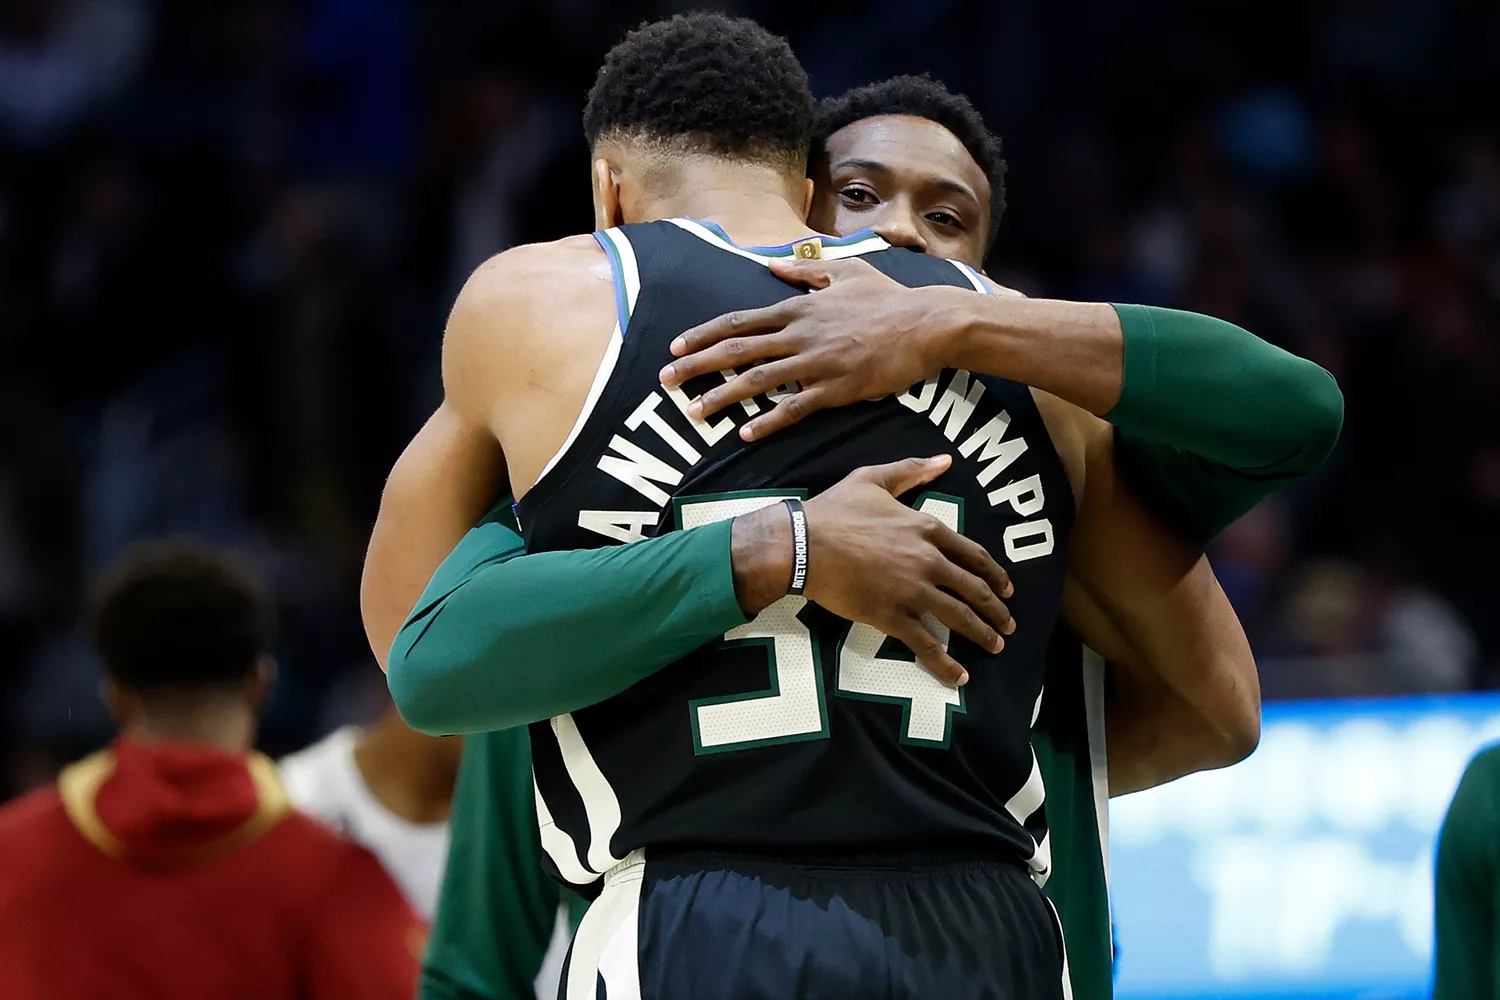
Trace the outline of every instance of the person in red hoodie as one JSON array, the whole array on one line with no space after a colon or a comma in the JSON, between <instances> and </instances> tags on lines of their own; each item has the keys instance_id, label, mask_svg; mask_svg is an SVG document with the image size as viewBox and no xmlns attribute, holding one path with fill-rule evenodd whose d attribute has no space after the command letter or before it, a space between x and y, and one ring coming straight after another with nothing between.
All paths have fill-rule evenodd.
<instances>
[{"instance_id":1,"label":"person in red hoodie","mask_svg":"<svg viewBox=\"0 0 1500 1000\"><path fill-rule=\"evenodd\" d=\"M423 928L374 856L291 808L272 762L251 750L259 708L271 687L270 614L256 586L225 555L188 543L167 541L134 549L101 586L93 616L94 638L105 668L103 694L121 732L108 748L65 769L56 784L0 808L0 1000L409 1000L415 990Z\"/></svg>"}]
</instances>

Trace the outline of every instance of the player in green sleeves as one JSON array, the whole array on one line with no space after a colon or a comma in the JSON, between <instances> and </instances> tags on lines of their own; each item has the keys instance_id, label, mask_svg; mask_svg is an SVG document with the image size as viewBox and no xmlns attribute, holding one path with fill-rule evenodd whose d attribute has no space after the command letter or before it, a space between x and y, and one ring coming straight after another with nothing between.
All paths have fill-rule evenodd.
<instances>
[{"instance_id":1,"label":"player in green sleeves","mask_svg":"<svg viewBox=\"0 0 1500 1000\"><path fill-rule=\"evenodd\" d=\"M1442 825L1437 854L1435 895L1436 913L1436 956L1433 1000L1497 1000L1500 996L1500 746L1481 751L1467 767Z\"/></svg>"},{"instance_id":2,"label":"player in green sleeves","mask_svg":"<svg viewBox=\"0 0 1500 1000\"><path fill-rule=\"evenodd\" d=\"M434 578L390 651L391 687L409 720L426 731L478 731L544 718L616 693L671 659L740 623L737 556L753 549L726 524L588 553L547 553L520 559L520 540L494 515L464 539ZM1122 306L1113 342L1068 303L1033 303L1029 318L1010 313L1008 353L1036 365L1028 380L1046 386L1046 355L1088 370L1095 382L1051 387L1061 396L1093 394L1118 429L1117 456L1137 476L1133 486L1197 543L1277 488L1317 467L1337 436L1341 401L1327 374L1224 323L1189 314ZM1047 886L1065 925L1075 997L1109 996L1111 953L1103 852L1105 795L1149 786L1204 767L1223 766L1244 753L1244 708L1254 705L1254 665L1224 659L1193 676L1151 677L1119 671L1106 699L1099 662L1087 663L1076 640L1061 632L1053 640L1047 690L1034 739L1046 784L1055 871ZM992 231L1000 198L998 148L968 104L930 81L907 78L856 91L823 108L828 151L813 222L831 232L874 225L888 240L978 264ZM449 880L466 888L445 893L428 958L426 997L510 997L535 974L552 896L517 894L517 866L540 865L536 835L520 836L533 819L522 740L508 732L472 739L455 807L455 826L477 831L478 852L456 845ZM871 358L833 358L815 348L851 327L911 340L913 316L937 338L980 329L987 315L954 311L835 271L814 276L834 289L801 299L798 313L748 318L804 337L795 353L825 366L803 386L840 391L839 376L869 370ZM367 572L366 609L374 646L382 650L413 595L400 562L431 560L420 537L376 535ZM453 453L427 447L402 458L406 465L451 462ZM609 643L558 644L558 634L609 635ZM399 466L384 503L403 504ZM505 782L473 779L500 761ZM713 348L711 328L685 346ZM472 496L453 499L460 508L484 493L478 476ZM433 515L432 497L420 497L421 511ZM1105 716L1112 753L1103 759ZM742 315L737 334L755 334ZM527 947L496 947L519 936Z\"/></svg>"}]
</instances>

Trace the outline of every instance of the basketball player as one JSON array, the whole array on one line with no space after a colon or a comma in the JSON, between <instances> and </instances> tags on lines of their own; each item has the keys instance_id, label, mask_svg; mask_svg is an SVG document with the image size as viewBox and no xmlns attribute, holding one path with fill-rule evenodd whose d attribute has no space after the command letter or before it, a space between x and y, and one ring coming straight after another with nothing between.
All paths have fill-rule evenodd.
<instances>
[{"instance_id":1,"label":"basketball player","mask_svg":"<svg viewBox=\"0 0 1500 1000\"><path fill-rule=\"evenodd\" d=\"M447 348L450 402L504 444L533 543L556 545L591 530L605 536L633 529L638 536L654 515L651 511L621 511L627 489L653 500L658 508L672 503L679 525L724 512L723 506L707 510L681 489L675 497L661 489L662 482L678 487L683 479L683 470L663 462L619 432L610 438L607 425L614 409L624 406L631 373L638 373L642 355L665 357L666 342L654 343L654 338L671 338L679 317L660 317L662 309L712 315L711 306L735 305L735 298L782 297L786 291L773 292L760 261L767 255L733 246L724 232L693 223L664 223L600 237L615 254L616 284L622 290L617 333L628 328L634 339L623 345L586 331L582 321L591 308L604 312L611 303L601 295L591 302L599 287L587 280L592 252L575 242L505 255L479 275L456 310ZM967 438L958 448L964 458L987 464L966 471L984 488L1003 468L1010 468L1013 475L1033 471L990 492L977 488L956 469L936 483L955 492L927 498L923 509L959 527L959 512L972 500L972 529L1016 563L1012 573L1024 572L1037 586L1033 597L1018 577L1015 601L1037 611L1042 627L1038 635L1012 634L1008 667L1043 658L1040 644L1049 630L1062 582L1062 565L1057 561L1022 566L1054 555L1067 534L1066 519L1072 514L1063 504L1053 515L1045 516L1047 481L1056 497L1066 488L1085 497L1079 517L1080 534L1092 543L1075 549L1072 576L1086 589L1092 583L1128 607L1130 585L1108 584L1120 561L1102 558L1119 535L1118 515L1112 509L1106 433L1103 450L1095 443L1101 439L1081 411L1039 394L1033 405L1031 393L1011 383L992 382L973 390L965 373L953 373L941 398L937 381L871 407L862 408L856 434L842 421L821 420L822 430L800 429L793 437L778 438L756 448L721 455L710 471L704 471L703 454L681 434L694 433L711 449L733 428L732 420L708 424L686 422L680 413L669 419L659 410L663 400L653 392L644 404L620 415L625 431L638 431L643 425L658 434L693 470L695 487L742 485L758 476L762 485L772 485L767 475L754 469L756 458L779 475L800 462L799 475L813 482L832 482L830 452L813 447L812 442L841 438L838 450L886 452L900 445L901 429L912 412L925 417L907 431L951 434L956 439L972 416L987 433ZM641 105L609 96L610 68L600 77L603 95L594 106L603 116L596 153L606 153L595 175L600 205L610 219L667 214L673 209L715 208L722 221L750 238L805 231L797 223L788 166L802 166L787 154L797 148L784 124L792 118L756 120L741 96L731 101L734 113L721 118L716 131L702 126L703 108L690 126L678 127L647 99ZM732 844L738 839L776 844L782 853L797 851L799 838L806 849L824 843L847 849L864 844L883 847L912 837L912 842L932 840L917 828L927 823L939 838L945 832L952 843L978 843L990 835L989 848L1013 850L1040 871L1046 868L1044 845L1023 821L1033 819L1034 807L1022 805L1030 793L1012 800L1009 809L987 817L995 822L972 825L977 812L963 815L974 803L944 803L949 812L936 820L922 810L902 815L906 823L892 824L888 815L868 813L850 824L851 813L858 814L859 785L870 795L867 804L892 794L915 795L918 802L923 792L890 782L879 766L854 771L855 789L845 788L844 810L812 809L817 822L765 837L764 824L774 818L764 806L766 790L746 795L756 782L739 780L734 800L725 799L721 790L708 790L694 803L700 829L668 832L673 820L691 825L691 816L676 815L658 798L656 816L633 805L629 821L638 830L623 837L657 841L681 838ZM805 643L810 650L825 643L815 642L805 619L818 619L811 611L798 618L789 613L785 601L776 614L789 620L779 623L773 634L779 655L786 651L788 669L797 675L786 677L774 694L752 699L707 695L689 710L696 724L689 738L704 755L698 761L661 759L656 762L690 776L693 772L761 771L768 760L803 763L804 781L827 765L820 746L763 755L732 767L711 764L707 755L745 748L744 743L826 740L840 718L853 733L865 732L854 744L872 752L887 744L854 705L824 706L820 683L801 682L802 665L813 668L814 655L799 653ZM961 734L968 740L973 752L1002 751L1003 743L983 748L985 737L952 722L959 716L947 706L963 707L963 697L954 685L926 687L937 679L882 649L881 637L856 630L827 652L838 658L839 687L844 694L878 700L898 699L911 702L899 728L907 741L955 747ZM605 747L612 738L625 741L640 728L613 726L607 714L608 702L593 711L592 719L582 712L554 723L557 737L551 744L537 742L539 780L545 786L553 781L540 754L546 749L555 757L550 768L556 778L564 772L576 776L598 769L577 760L577 747L586 746L578 735L587 721L591 742ZM902 277L912 283L959 283L985 290L981 278L929 258L887 255L882 240L860 239L827 247L840 254L863 254L889 272L905 271ZM611 824L618 827L619 806L606 804L602 823L586 797L573 816L562 816L552 824L545 815L542 827L559 847L557 833L585 840L589 866L598 871L604 857L612 857ZM1037 986L1046 967L1046 941L1038 937L984 958L990 965L978 978L1029 989ZM668 45L650 37L649 30L634 36L635 52L629 42L619 50L615 85L650 64L651 80L669 88L683 84L661 72L664 58L696 47L690 30L689 37L671 37ZM636 691L653 687L690 693L706 684L723 681L725 670L739 660L746 668L754 667L734 651L717 656L715 672L693 671L684 664L655 675ZM1038 925L1021 915L1035 900L1006 878L1012 868L982 866L986 892L1015 909L1012 924L1022 934ZM610 930L609 907L597 918L590 916L576 945L573 966L588 969L588 980L576 987L592 991L596 949ZM684 294L676 298L661 296L657 278L651 274L657 263L663 262L662 275L678 274L690 263L712 262L720 280L733 275L734 281L718 281L725 287L715 294L708 274L682 286ZM738 75L761 75L756 93L775 93L783 81L765 79L766 66L776 66L754 39L736 38L720 55L730 63L756 55L755 64ZM555 515L574 503L567 493L587 470L603 473L595 488L614 505L599 508L584 507L579 518L557 521ZM1015 710L1015 703L1030 699L1027 688L1040 689L1040 671L1018 670L1019 678L989 672L990 692L1000 695L1004 685L1020 691L1024 697L998 698ZM482 317L494 313L519 318L500 361ZM621 367L595 381L589 371L579 372L576 358L617 353ZM674 965L678 949L645 950L657 975L669 978L689 974L681 965ZM1016 754L1008 763L1003 752L995 752L996 778L1009 766L1018 788L1033 784L1024 775L1036 771ZM645 797L664 795L674 776L634 769ZM720 182L706 200L693 183L652 187L663 182L658 171L685 172L698 182ZM1149 625L1126 614L1121 629L1146 647L1160 646ZM571 302L578 313L565 319L541 314L539 296ZM569 436L564 424L589 394L589 382L595 382L594 400L601 400L600 408L587 412ZM624 909L630 909L630 872L614 874L606 899L624 900ZM567 850L551 851L554 861L569 873L583 872L582 856ZM707 834L701 827L706 809L742 820ZM1028 457L1026 435L1045 442L1051 424L1051 437L1061 445L1062 459L1038 447ZM671 909L668 890L656 883L644 898L660 908L658 918ZM1004 733L1008 728L1024 738L1030 719L1022 714L1016 724L997 726L986 734ZM942 666L931 643L920 639L914 645L940 673ZM547 459L567 437L575 455L564 454L561 465ZM973 892L981 891L964 881L970 877L946 870L938 874L954 880L954 893L963 884ZM535 501L525 493L539 479L546 492L554 493L544 501ZM898 971L913 976L912 982L936 972L925 965ZM628 92L638 97L650 89L644 77L631 81ZM986 577L992 572L977 558L965 553L972 570ZM922 762L940 772L960 755ZM806 545L798 546L793 578L800 579ZM685 878L698 879L704 873L682 858ZM963 650L974 664L985 661L978 645ZM825 247L805 238L795 242L815 255ZM981 800L995 791L982 781L971 787ZM659 713L669 735L677 712ZM740 183L726 192L724 171L730 171ZM599 461L576 467L578 451ZM692 241L700 241L724 255L705 254ZM954 587L961 590L973 589L963 577L954 577ZM711 923L686 920L686 928L709 928ZM713 909L708 894L698 893L699 904ZM696 22L671 22L665 33ZM688 136L708 143L687 149ZM889 921L900 922L898 908L888 910ZM792 510L794 528L801 528L800 511ZM852 884L841 891L852 897L861 891ZM826 621L823 627L837 633L841 626ZM998 640L982 647L992 653L998 650ZM706 80L696 80L695 92L702 93ZM525 370L526 380L516 381L516 370ZM786 874L787 879L803 878L806 872ZM947 463L938 463L937 473L947 472ZM657 741L657 748L670 745L671 739ZM641 59L640 48L649 49L649 58ZM996 509L1007 508L1010 513L996 517ZM1116 518L1112 531L1100 528ZM724 108L707 107L710 117ZM754 629L735 630L748 638ZM1018 432L1005 444L1008 429ZM839 974L835 970L821 969L818 974ZM592 791L599 791L599 783L591 778ZM653 822L659 831L654 836L648 831ZM820 787L839 787L820 779ZM766 670L764 660L758 666L763 678ZM893 734L888 747L899 747ZM527 387L539 382L540 393ZM536 520L527 512L535 504ZM1091 485L1085 491L1083 482L1086 475ZM638 297L643 312L634 311ZM752 132L735 131L758 125ZM1002 705L993 707L1003 717Z\"/></svg>"},{"instance_id":2,"label":"basketball player","mask_svg":"<svg viewBox=\"0 0 1500 1000\"><path fill-rule=\"evenodd\" d=\"M1069 930L1070 951L1074 956L1074 982L1080 996L1107 996L1109 985L1109 935L1100 841L1093 833L1095 809L1088 752L1090 735L1080 723L1085 714L1079 686L1077 644L1069 657L1063 645L1063 676L1049 676L1047 698L1039 726L1038 752L1047 781L1049 800L1059 801L1054 785L1069 791L1060 797L1063 805L1077 799L1078 831L1066 829L1053 838L1053 849L1077 840L1076 858L1062 869L1071 879L1054 878L1048 885ZM937 158L938 171L886 171L882 192L890 197L881 204L889 210L899 203L905 214L893 215L888 210L876 219L877 228L904 242L925 224L921 221L931 214L935 225L951 232L956 222L941 205L928 203L935 193L947 200L965 175L972 177L978 162L985 162L984 173L995 175L1004 169L998 158L998 148L971 107L930 80L899 79L856 91L841 100L824 104L824 135L833 130L827 122L890 115L925 117L946 126L946 146L939 142L939 149L950 154L947 159ZM458 581L449 578L440 589L444 596L412 621L425 643L443 645L443 632L453 628L457 601L468 587L468 595L508 614L519 602L527 604L521 615L531 614L529 594L541 595L556 583L549 574L527 573L522 582L519 563L500 568L516 549L515 538L491 523L485 526L488 536L475 532L460 548L460 553L491 541L496 545L485 558L489 564ZM1153 783L1202 766L1215 766L1214 732L1209 728L1206 748L1200 745L1197 762L1180 754L1188 742L1159 739L1145 747L1138 741L1121 747L1131 752L1110 758L1111 785L1135 782ZM1182 711L1187 705L1180 699L1174 704L1145 692L1152 697L1131 699L1131 715L1141 719L1149 718L1157 732L1168 731L1186 735L1196 727L1200 732L1213 717L1207 713L1200 719ZM445 899L444 909L462 910L463 916L449 920L450 936L460 938L478 927L482 939L483 927L503 923L495 908L501 904L468 891L459 899ZM470 798L487 800L472 805L479 822L502 825L495 817L505 815L504 803L488 801L496 796L480 788ZM1229 484L1239 493L1259 491L1261 495L1278 485L1277 474L1268 473L1264 478L1247 478ZM579 575L559 590L576 596L585 593L590 585L599 586L593 577ZM970 247L959 247L953 256L979 261L985 236ZM1115 766L1142 757L1143 751L1159 759L1149 768ZM1115 718L1127 707L1118 697L1109 706L1112 732L1118 729ZM1286 382L1286 373L1266 370L1261 378L1273 385ZM548 651L539 645L535 664L523 655L529 666L541 667ZM647 565L645 552L660 541L636 547L643 570ZM559 673L578 661L570 655L556 665ZM601 562L591 568L606 577L614 568ZM639 615L623 614L618 619L626 629ZM1250 686L1254 685L1253 664L1246 658L1241 666L1248 670ZM1199 483L1194 493L1200 501L1210 496ZM434 610L446 606L450 614L439 622ZM1127 688L1126 677L1116 677L1115 691ZM1251 501L1240 496L1223 499L1248 506ZM399 655L393 659L393 682L402 662ZM540 556L522 561L539 564L554 556ZM1198 467L1189 465L1181 478L1188 480ZM1069 882L1079 886L1079 892L1063 892ZM1002 203L997 175L994 202ZM624 598L627 607L640 596L631 594ZM1293 469L1278 473L1284 479L1297 474ZM497 655L489 661L497 667L505 658ZM1222 490L1227 482L1222 478L1212 485ZM877 156L878 144L864 155ZM445 929L441 925L436 933L441 941ZM431 996L449 996L447 992L433 991ZM406 652L418 652L419 645L411 645ZM510 573L516 577L497 587ZM1183 514L1202 517L1189 508ZM628 646L614 647L627 655ZM429 952L429 967L436 957ZM600 555L625 555L618 551ZM981 224L981 233L992 228ZM1137 731L1146 732L1146 726L1137 726ZM1077 912L1076 920L1070 919L1070 912ZM1087 933L1075 931L1075 923Z\"/></svg>"},{"instance_id":3,"label":"basketball player","mask_svg":"<svg viewBox=\"0 0 1500 1000\"><path fill-rule=\"evenodd\" d=\"M279 770L293 805L363 845L379 858L422 921L431 923L450 842L449 816L463 741L440 739L411 730L392 707L369 727L345 726L280 761Z\"/></svg>"}]
</instances>

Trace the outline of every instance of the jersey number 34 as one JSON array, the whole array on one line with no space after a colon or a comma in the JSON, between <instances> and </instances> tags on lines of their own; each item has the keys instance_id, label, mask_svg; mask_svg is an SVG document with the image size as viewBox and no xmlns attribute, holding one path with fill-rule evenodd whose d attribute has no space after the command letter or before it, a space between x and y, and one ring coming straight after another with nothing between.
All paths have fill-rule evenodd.
<instances>
[{"instance_id":1,"label":"jersey number 34","mask_svg":"<svg viewBox=\"0 0 1500 1000\"><path fill-rule=\"evenodd\" d=\"M764 646L770 664L770 686L767 690L693 700L689 704L696 753L705 755L797 741L829 738L829 727L819 646L810 628L799 619L807 599L788 595L767 607L753 620L724 634L724 643ZM964 690L936 678L886 635L866 623L845 623L837 648L837 696L892 703L902 706L901 743L947 748L951 737L951 714L965 711ZM687 529L729 519L799 495L766 490L677 499L678 526ZM925 494L915 506L957 532L962 528L962 499L940 494ZM950 629L929 616L923 622L947 650ZM896 647L906 655L882 655L888 645Z\"/></svg>"}]
</instances>

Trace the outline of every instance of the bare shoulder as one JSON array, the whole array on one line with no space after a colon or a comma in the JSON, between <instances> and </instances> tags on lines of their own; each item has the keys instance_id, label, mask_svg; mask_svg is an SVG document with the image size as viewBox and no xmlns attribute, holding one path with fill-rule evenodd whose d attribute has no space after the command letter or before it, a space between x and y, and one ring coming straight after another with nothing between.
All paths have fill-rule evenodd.
<instances>
[{"instance_id":1,"label":"bare shoulder","mask_svg":"<svg viewBox=\"0 0 1500 1000\"><path fill-rule=\"evenodd\" d=\"M554 311L558 296L574 296L600 289L607 295L612 290L612 277L607 259L593 236L584 234L546 243L528 244L511 248L481 263L469 277L459 295L450 318L450 331L455 324L496 318L498 313L511 317L533 310L541 314Z\"/></svg>"},{"instance_id":2,"label":"bare shoulder","mask_svg":"<svg viewBox=\"0 0 1500 1000\"><path fill-rule=\"evenodd\" d=\"M1076 506L1081 503L1089 484L1100 479L1095 473L1112 461L1113 430L1108 422L1080 407L1033 386L1031 392L1070 482Z\"/></svg>"}]
</instances>

